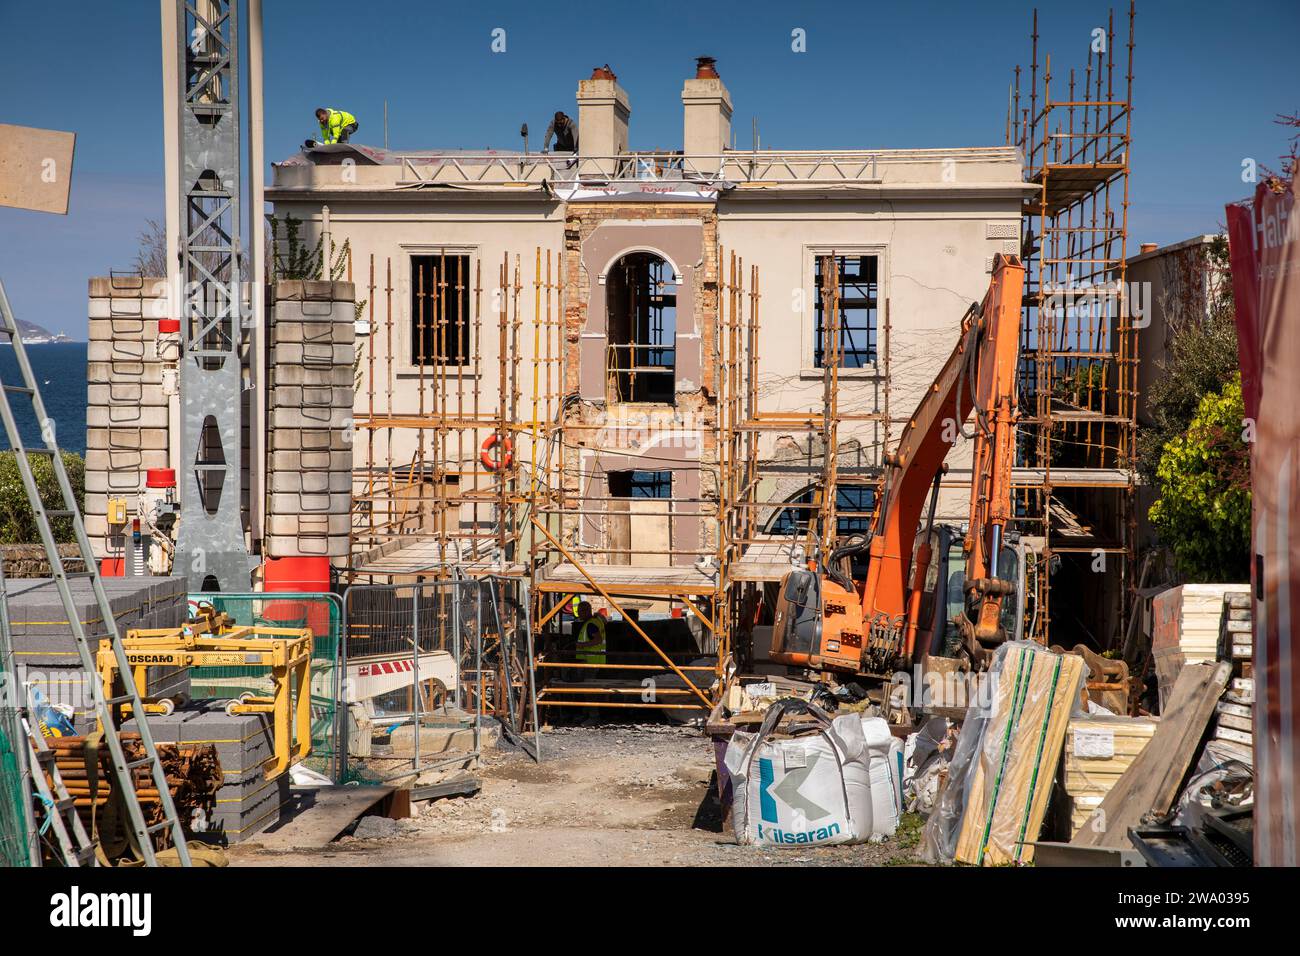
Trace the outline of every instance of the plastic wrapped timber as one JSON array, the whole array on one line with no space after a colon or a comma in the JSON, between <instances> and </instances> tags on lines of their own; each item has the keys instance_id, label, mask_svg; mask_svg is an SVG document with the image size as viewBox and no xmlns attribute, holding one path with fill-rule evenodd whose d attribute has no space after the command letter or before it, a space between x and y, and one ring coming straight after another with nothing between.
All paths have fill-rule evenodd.
<instances>
[{"instance_id":1,"label":"plastic wrapped timber","mask_svg":"<svg viewBox=\"0 0 1300 956\"><path fill-rule=\"evenodd\" d=\"M950 768L948 784L926 826L924 854L931 862L961 862L975 865L1026 864L1033 861L1033 843L1041 830L1069 722L1076 713L1087 666L1082 656L1059 654L1032 642L1011 642L997 648L986 689L968 708Z\"/></svg>"}]
</instances>

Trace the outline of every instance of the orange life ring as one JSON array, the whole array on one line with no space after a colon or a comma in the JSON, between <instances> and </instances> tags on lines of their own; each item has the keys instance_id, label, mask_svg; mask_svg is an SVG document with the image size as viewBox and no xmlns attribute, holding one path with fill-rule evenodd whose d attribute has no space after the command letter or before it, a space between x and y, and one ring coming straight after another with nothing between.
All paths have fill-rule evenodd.
<instances>
[{"instance_id":1,"label":"orange life ring","mask_svg":"<svg viewBox=\"0 0 1300 956\"><path fill-rule=\"evenodd\" d=\"M508 436L503 438L499 434L493 433L482 443L480 459L483 465L488 471L496 471L500 468L509 469L513 462L513 446L512 441ZM492 454L498 443L501 447L501 454L499 459Z\"/></svg>"}]
</instances>

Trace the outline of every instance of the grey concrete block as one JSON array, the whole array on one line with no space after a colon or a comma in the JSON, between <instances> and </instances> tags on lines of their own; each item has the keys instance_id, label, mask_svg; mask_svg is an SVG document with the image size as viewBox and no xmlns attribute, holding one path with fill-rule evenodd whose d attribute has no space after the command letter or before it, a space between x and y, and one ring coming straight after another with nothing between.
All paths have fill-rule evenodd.
<instances>
[{"instance_id":1,"label":"grey concrete block","mask_svg":"<svg viewBox=\"0 0 1300 956\"><path fill-rule=\"evenodd\" d=\"M348 535L334 535L302 533L295 535L267 535L264 539L268 556L275 558L299 556L314 556L334 558L347 558L350 554L350 539Z\"/></svg>"},{"instance_id":2,"label":"grey concrete block","mask_svg":"<svg viewBox=\"0 0 1300 956\"><path fill-rule=\"evenodd\" d=\"M351 524L351 515L342 513L325 515L295 515L269 514L267 520L267 536L281 538L293 538L331 536L347 538Z\"/></svg>"},{"instance_id":3,"label":"grey concrete block","mask_svg":"<svg viewBox=\"0 0 1300 956\"><path fill-rule=\"evenodd\" d=\"M351 303L355 301L356 285L352 281L300 280L276 280L272 290L276 309L283 309L291 303L309 303L327 302L332 303Z\"/></svg>"},{"instance_id":4,"label":"grey concrete block","mask_svg":"<svg viewBox=\"0 0 1300 956\"><path fill-rule=\"evenodd\" d=\"M272 328L272 342L277 345L293 343L309 343L321 345L353 344L355 340L355 324L349 313L343 320L320 319L313 317L297 321L285 321L278 318Z\"/></svg>"},{"instance_id":5,"label":"grey concrete block","mask_svg":"<svg viewBox=\"0 0 1300 956\"><path fill-rule=\"evenodd\" d=\"M87 364L105 362L146 363L160 363L159 343L156 339L144 340L136 340L124 339L111 341L91 338L88 344L87 355Z\"/></svg>"},{"instance_id":6,"label":"grey concrete block","mask_svg":"<svg viewBox=\"0 0 1300 956\"><path fill-rule=\"evenodd\" d=\"M349 457L345 466L349 471L351 467L352 434L340 429L305 427L294 427L290 428L274 428L270 434L270 447L273 452L283 451L294 452L320 451L346 453Z\"/></svg>"},{"instance_id":7,"label":"grey concrete block","mask_svg":"<svg viewBox=\"0 0 1300 956\"><path fill-rule=\"evenodd\" d=\"M135 451L144 450L164 450L168 448L169 429L165 428L146 428L122 427L120 428L88 428L86 434L87 449L96 451L123 450Z\"/></svg>"},{"instance_id":8,"label":"grey concrete block","mask_svg":"<svg viewBox=\"0 0 1300 956\"><path fill-rule=\"evenodd\" d=\"M269 399L271 408L318 407L352 409L356 392L350 385L340 386L314 386L276 385L271 391Z\"/></svg>"},{"instance_id":9,"label":"grey concrete block","mask_svg":"<svg viewBox=\"0 0 1300 956\"><path fill-rule=\"evenodd\" d=\"M271 362L278 367L286 365L300 365L316 367L325 366L338 366L350 369L355 358L354 347L350 344L333 344L285 343L272 346Z\"/></svg>"},{"instance_id":10,"label":"grey concrete block","mask_svg":"<svg viewBox=\"0 0 1300 956\"><path fill-rule=\"evenodd\" d=\"M273 388L288 386L337 387L354 388L354 373L350 364L336 366L310 367L299 365L290 365L274 367L272 371Z\"/></svg>"},{"instance_id":11,"label":"grey concrete block","mask_svg":"<svg viewBox=\"0 0 1300 956\"><path fill-rule=\"evenodd\" d=\"M332 494L286 493L272 493L269 499L269 515L294 515L303 517L334 514L339 515L349 514L351 510L351 493Z\"/></svg>"},{"instance_id":12,"label":"grey concrete block","mask_svg":"<svg viewBox=\"0 0 1300 956\"><path fill-rule=\"evenodd\" d=\"M147 384L123 377L108 384L87 384L87 406L144 406L167 405L168 398L160 384Z\"/></svg>"},{"instance_id":13,"label":"grey concrete block","mask_svg":"<svg viewBox=\"0 0 1300 956\"><path fill-rule=\"evenodd\" d=\"M348 406L343 408L326 407L320 408L272 408L268 414L270 428L277 430L284 429L336 430L343 432L352 429L354 416L352 409Z\"/></svg>"},{"instance_id":14,"label":"grey concrete block","mask_svg":"<svg viewBox=\"0 0 1300 956\"><path fill-rule=\"evenodd\" d=\"M210 819L208 838L224 844L235 843L247 840L278 822L284 809L291 799L290 779L286 773L272 780L261 782L256 790L238 797L223 798L219 790L215 809Z\"/></svg>"},{"instance_id":15,"label":"grey concrete block","mask_svg":"<svg viewBox=\"0 0 1300 956\"><path fill-rule=\"evenodd\" d=\"M138 472L143 481L143 472L150 468L164 468L169 466L167 450L149 450L111 449L107 450L94 449L86 451L86 470L100 470L114 472Z\"/></svg>"},{"instance_id":16,"label":"grey concrete block","mask_svg":"<svg viewBox=\"0 0 1300 956\"><path fill-rule=\"evenodd\" d=\"M133 406L129 405L92 405L87 408L86 424L88 428L111 428L132 427L158 429L168 427L168 411L164 404L160 405Z\"/></svg>"},{"instance_id":17,"label":"grey concrete block","mask_svg":"<svg viewBox=\"0 0 1300 956\"><path fill-rule=\"evenodd\" d=\"M335 471L298 469L286 470L272 469L269 479L271 493L300 494L350 494L353 486L353 479L351 471L339 470Z\"/></svg>"},{"instance_id":18,"label":"grey concrete block","mask_svg":"<svg viewBox=\"0 0 1300 956\"><path fill-rule=\"evenodd\" d=\"M163 363L159 362L127 361L117 360L115 361L92 361L87 363L87 381L89 385L106 384L113 384L121 382L133 382L150 385L160 385L162 381Z\"/></svg>"},{"instance_id":19,"label":"grey concrete block","mask_svg":"<svg viewBox=\"0 0 1300 956\"><path fill-rule=\"evenodd\" d=\"M252 776L261 774L266 761L275 754L270 715L229 715L225 714L226 699L198 699L169 715L149 715L146 720L156 742L214 745L221 764L224 780L240 784ZM197 696L211 688L201 671L191 674L191 686ZM136 727L136 718L124 722L123 731L133 731Z\"/></svg>"}]
</instances>

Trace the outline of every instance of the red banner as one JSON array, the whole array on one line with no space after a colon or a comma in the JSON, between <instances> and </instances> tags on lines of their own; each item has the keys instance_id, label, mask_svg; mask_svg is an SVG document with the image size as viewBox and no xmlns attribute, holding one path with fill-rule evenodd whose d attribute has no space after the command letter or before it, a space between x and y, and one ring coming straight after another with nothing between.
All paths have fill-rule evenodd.
<instances>
[{"instance_id":1,"label":"red banner","mask_svg":"<svg viewBox=\"0 0 1300 956\"><path fill-rule=\"evenodd\" d=\"M1248 417L1254 420L1255 442L1252 453L1254 641L1255 848L1257 865L1300 866L1296 832L1300 819L1300 794L1296 774L1300 759L1297 731L1300 684L1295 664L1300 647L1295 615L1300 606L1300 403L1300 222L1294 218L1294 188L1278 194L1262 185L1256 189L1251 220L1242 206L1227 207L1240 353Z\"/></svg>"}]
</instances>

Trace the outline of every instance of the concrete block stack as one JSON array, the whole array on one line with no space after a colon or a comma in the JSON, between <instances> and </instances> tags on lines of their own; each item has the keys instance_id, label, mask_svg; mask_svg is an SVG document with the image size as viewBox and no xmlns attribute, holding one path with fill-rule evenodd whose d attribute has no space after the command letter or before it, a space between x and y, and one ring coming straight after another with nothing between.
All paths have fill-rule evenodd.
<instances>
[{"instance_id":1,"label":"concrete block stack","mask_svg":"<svg viewBox=\"0 0 1300 956\"><path fill-rule=\"evenodd\" d=\"M269 557L322 556L343 560L348 556L351 503L355 340L355 290L350 282L288 281L277 283L270 336L269 459L266 549Z\"/></svg>"},{"instance_id":2,"label":"concrete block stack","mask_svg":"<svg viewBox=\"0 0 1300 956\"><path fill-rule=\"evenodd\" d=\"M123 525L108 526L108 500L124 497L132 514L149 469L169 467L169 397L175 393L180 340L178 327L170 322L165 280L134 277L98 277L89 281L89 335L87 376L86 493L84 512L87 533L97 557L121 557L124 552Z\"/></svg>"},{"instance_id":3,"label":"concrete block stack","mask_svg":"<svg viewBox=\"0 0 1300 956\"><path fill-rule=\"evenodd\" d=\"M51 702L70 704L74 709L73 722L78 733L86 733L94 723L94 712L86 682L98 676L85 673L65 610L51 578L34 578L8 581L7 596L15 659L22 680L34 683ZM187 616L187 595L184 577L106 577L102 580L120 635L133 628L169 628L182 626ZM106 632L89 580L77 579L70 582L79 621L95 648ZM188 695L190 686L187 669L152 668L149 675L148 693L161 696Z\"/></svg>"},{"instance_id":4,"label":"concrete block stack","mask_svg":"<svg viewBox=\"0 0 1300 956\"><path fill-rule=\"evenodd\" d=\"M147 720L156 742L215 745L224 781L216 796L215 810L208 822L208 832L223 843L240 842L278 822L282 809L290 798L290 776L285 772L268 781L262 768L275 750L269 715L226 715L224 699L194 702L170 715L153 715ZM136 730L134 720L125 723L124 730Z\"/></svg>"}]
</instances>

